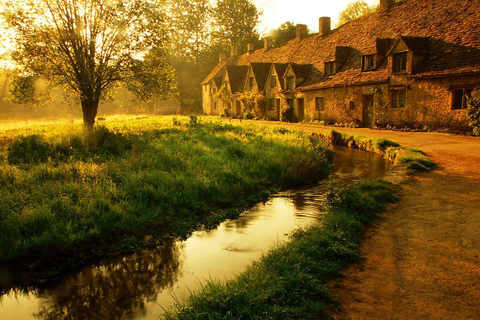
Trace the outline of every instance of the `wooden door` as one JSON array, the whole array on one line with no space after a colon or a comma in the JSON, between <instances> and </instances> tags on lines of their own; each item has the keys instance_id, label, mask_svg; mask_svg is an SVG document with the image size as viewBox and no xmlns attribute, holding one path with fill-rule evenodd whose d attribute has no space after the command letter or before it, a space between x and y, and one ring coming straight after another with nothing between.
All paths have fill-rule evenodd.
<instances>
[{"instance_id":1,"label":"wooden door","mask_svg":"<svg viewBox=\"0 0 480 320\"><path fill-rule=\"evenodd\" d=\"M364 95L363 98L363 103L362 122L364 127L371 127L373 126L374 114L374 95Z\"/></svg>"}]
</instances>

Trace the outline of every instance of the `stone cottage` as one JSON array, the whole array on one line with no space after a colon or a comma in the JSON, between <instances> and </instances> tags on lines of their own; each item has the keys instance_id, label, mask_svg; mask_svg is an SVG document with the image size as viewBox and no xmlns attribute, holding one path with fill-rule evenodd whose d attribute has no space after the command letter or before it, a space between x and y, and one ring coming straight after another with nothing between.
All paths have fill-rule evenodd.
<instances>
[{"instance_id":1,"label":"stone cottage","mask_svg":"<svg viewBox=\"0 0 480 320\"><path fill-rule=\"evenodd\" d=\"M280 47L273 47L271 38L264 39L264 47L256 50L251 44L245 54L237 55L233 49L229 58L221 54L219 63L202 83L203 108L204 114L213 115L226 113L232 116L241 116L248 107L243 99L248 92L263 97L257 101L264 117L277 121L290 112L293 120L319 120L328 123L352 123L364 126L385 126L465 129L468 125L466 117L466 100L472 90L480 84L480 0L381 0L379 10L332 30L329 17L319 18L319 34L307 35L306 26L298 24L296 38Z\"/></svg>"}]
</instances>

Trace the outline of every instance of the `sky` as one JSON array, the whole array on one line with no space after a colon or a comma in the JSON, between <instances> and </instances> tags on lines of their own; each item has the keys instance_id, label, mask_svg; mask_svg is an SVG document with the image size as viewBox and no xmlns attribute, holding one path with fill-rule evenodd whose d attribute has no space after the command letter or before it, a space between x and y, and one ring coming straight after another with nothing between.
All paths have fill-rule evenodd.
<instances>
[{"instance_id":1,"label":"sky","mask_svg":"<svg viewBox=\"0 0 480 320\"><path fill-rule=\"evenodd\" d=\"M318 32L318 18L325 16L332 18L332 29L335 25L339 14L352 0L252 0L259 10L263 10L263 14L260 18L260 25L258 29L260 34L266 33L271 29L277 28L284 22L289 21L295 24L306 24L311 32ZM378 3L378 0L363 0L369 5L374 5Z\"/></svg>"}]
</instances>

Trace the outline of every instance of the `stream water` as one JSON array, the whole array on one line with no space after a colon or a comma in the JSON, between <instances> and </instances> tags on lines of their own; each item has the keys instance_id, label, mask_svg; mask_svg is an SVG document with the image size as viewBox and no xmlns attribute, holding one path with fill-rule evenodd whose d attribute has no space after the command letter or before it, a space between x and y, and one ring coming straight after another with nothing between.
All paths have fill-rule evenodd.
<instances>
[{"instance_id":1,"label":"stream water","mask_svg":"<svg viewBox=\"0 0 480 320\"><path fill-rule=\"evenodd\" d=\"M17 288L0 297L0 320L15 320L38 319L47 320L117 319L126 320L155 319L177 299L187 296L191 290L196 290L208 279L228 279L241 272L253 260L258 258L271 247L287 239L290 232L297 228L314 222L322 213L321 204L332 183L346 185L362 178L383 176L388 165L384 159L372 153L346 148L337 148L335 161L330 178L311 188L284 192L276 195L264 204L258 204L237 219L224 222L217 229L197 231L185 241L168 243L159 247L146 249L130 255L105 259L99 263L87 266L72 274L64 275L53 283L45 283L43 287Z\"/></svg>"}]
</instances>

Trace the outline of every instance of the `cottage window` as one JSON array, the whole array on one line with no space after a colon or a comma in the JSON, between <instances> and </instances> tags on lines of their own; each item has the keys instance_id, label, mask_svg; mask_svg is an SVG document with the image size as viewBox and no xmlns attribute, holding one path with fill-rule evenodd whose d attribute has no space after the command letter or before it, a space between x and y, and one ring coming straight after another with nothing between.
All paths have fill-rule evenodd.
<instances>
[{"instance_id":1,"label":"cottage window","mask_svg":"<svg viewBox=\"0 0 480 320\"><path fill-rule=\"evenodd\" d=\"M374 70L376 66L375 65L375 55L364 55L362 58L362 69L363 71Z\"/></svg>"},{"instance_id":2,"label":"cottage window","mask_svg":"<svg viewBox=\"0 0 480 320\"><path fill-rule=\"evenodd\" d=\"M287 79L287 89L292 90L294 89L294 76L288 76Z\"/></svg>"},{"instance_id":3,"label":"cottage window","mask_svg":"<svg viewBox=\"0 0 480 320\"><path fill-rule=\"evenodd\" d=\"M350 101L349 104L349 109L351 110L355 110L355 102L354 101Z\"/></svg>"},{"instance_id":4,"label":"cottage window","mask_svg":"<svg viewBox=\"0 0 480 320\"><path fill-rule=\"evenodd\" d=\"M249 89L252 89L254 86L254 78L252 75L250 78L249 76L249 81L248 85Z\"/></svg>"},{"instance_id":5,"label":"cottage window","mask_svg":"<svg viewBox=\"0 0 480 320\"><path fill-rule=\"evenodd\" d=\"M276 85L276 75L272 75L270 81L271 88L272 88L276 87L277 83Z\"/></svg>"},{"instance_id":6,"label":"cottage window","mask_svg":"<svg viewBox=\"0 0 480 320\"><path fill-rule=\"evenodd\" d=\"M267 99L267 108L270 110L274 110L275 108L275 99L271 98Z\"/></svg>"},{"instance_id":7,"label":"cottage window","mask_svg":"<svg viewBox=\"0 0 480 320\"><path fill-rule=\"evenodd\" d=\"M473 89L464 88L454 89L453 92L452 105L452 109L466 109L467 105L467 101L471 94L472 90Z\"/></svg>"},{"instance_id":8,"label":"cottage window","mask_svg":"<svg viewBox=\"0 0 480 320\"><path fill-rule=\"evenodd\" d=\"M336 71L335 68L335 62L333 61L329 62L326 62L325 65L325 75L334 75Z\"/></svg>"},{"instance_id":9,"label":"cottage window","mask_svg":"<svg viewBox=\"0 0 480 320\"><path fill-rule=\"evenodd\" d=\"M401 52L403 53L398 53L393 55L393 72L403 72L407 71L407 52Z\"/></svg>"},{"instance_id":10,"label":"cottage window","mask_svg":"<svg viewBox=\"0 0 480 320\"><path fill-rule=\"evenodd\" d=\"M325 111L325 108L324 97L316 97L315 100L315 110L319 112L324 111Z\"/></svg>"},{"instance_id":11,"label":"cottage window","mask_svg":"<svg viewBox=\"0 0 480 320\"><path fill-rule=\"evenodd\" d=\"M405 107L406 103L406 90L404 89L401 89L397 90L393 90L391 96L391 104L392 108L398 108Z\"/></svg>"}]
</instances>

